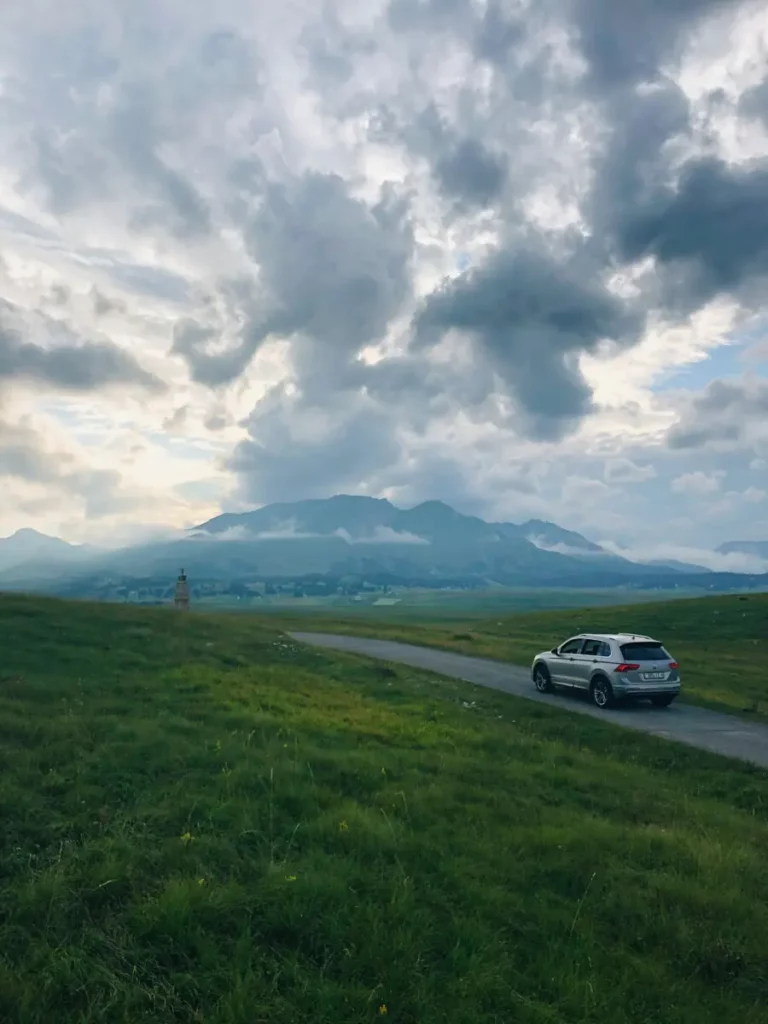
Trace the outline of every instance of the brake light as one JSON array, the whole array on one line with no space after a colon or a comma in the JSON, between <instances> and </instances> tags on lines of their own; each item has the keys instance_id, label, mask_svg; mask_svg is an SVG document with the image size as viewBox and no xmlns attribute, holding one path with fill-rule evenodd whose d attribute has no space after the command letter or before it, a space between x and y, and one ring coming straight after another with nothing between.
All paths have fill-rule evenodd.
<instances>
[{"instance_id":1,"label":"brake light","mask_svg":"<svg viewBox=\"0 0 768 1024\"><path fill-rule=\"evenodd\" d=\"M615 671L619 673L624 673L637 670L640 668L640 664L629 663L623 663L616 667Z\"/></svg>"},{"instance_id":2,"label":"brake light","mask_svg":"<svg viewBox=\"0 0 768 1024\"><path fill-rule=\"evenodd\" d=\"M679 669L679 663L675 661L671 662L670 662L669 666L670 670L675 670Z\"/></svg>"}]
</instances>

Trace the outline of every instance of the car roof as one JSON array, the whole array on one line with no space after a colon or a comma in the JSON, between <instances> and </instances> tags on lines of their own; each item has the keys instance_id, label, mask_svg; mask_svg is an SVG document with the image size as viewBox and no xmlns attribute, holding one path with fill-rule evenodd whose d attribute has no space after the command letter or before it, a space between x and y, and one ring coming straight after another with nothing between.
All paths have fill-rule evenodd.
<instances>
[{"instance_id":1,"label":"car roof","mask_svg":"<svg viewBox=\"0 0 768 1024\"><path fill-rule=\"evenodd\" d=\"M644 641L658 642L651 637L646 635L630 633L616 633L612 634L592 633L582 633L573 639L593 639L619 642Z\"/></svg>"}]
</instances>

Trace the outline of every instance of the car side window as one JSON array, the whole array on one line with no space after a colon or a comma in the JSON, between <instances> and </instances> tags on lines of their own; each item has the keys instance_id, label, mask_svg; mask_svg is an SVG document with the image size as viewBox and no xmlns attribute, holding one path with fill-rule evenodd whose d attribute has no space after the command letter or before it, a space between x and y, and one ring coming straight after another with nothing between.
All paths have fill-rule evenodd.
<instances>
[{"instance_id":1,"label":"car side window","mask_svg":"<svg viewBox=\"0 0 768 1024\"><path fill-rule=\"evenodd\" d=\"M584 642L583 650L581 652L583 655L595 657L599 655L603 644L597 640L589 639Z\"/></svg>"},{"instance_id":2,"label":"car side window","mask_svg":"<svg viewBox=\"0 0 768 1024\"><path fill-rule=\"evenodd\" d=\"M611 648L609 643L603 642L600 645L600 650L598 656L607 658L611 656Z\"/></svg>"},{"instance_id":3,"label":"car side window","mask_svg":"<svg viewBox=\"0 0 768 1024\"><path fill-rule=\"evenodd\" d=\"M560 647L560 654L572 654L580 652L583 640L579 638L568 641Z\"/></svg>"}]
</instances>

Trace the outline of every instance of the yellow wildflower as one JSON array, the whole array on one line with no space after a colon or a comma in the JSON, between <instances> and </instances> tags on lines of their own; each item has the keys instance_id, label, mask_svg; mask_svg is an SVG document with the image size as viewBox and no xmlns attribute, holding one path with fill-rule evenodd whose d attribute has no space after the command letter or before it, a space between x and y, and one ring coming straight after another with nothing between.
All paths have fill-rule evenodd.
<instances>
[{"instance_id":1,"label":"yellow wildflower","mask_svg":"<svg viewBox=\"0 0 768 1024\"><path fill-rule=\"evenodd\" d=\"M180 838L182 842L185 846L192 842L194 838L189 831L184 832L186 833L181 834Z\"/></svg>"},{"instance_id":2,"label":"yellow wildflower","mask_svg":"<svg viewBox=\"0 0 768 1024\"><path fill-rule=\"evenodd\" d=\"M289 882L294 882L298 879L296 875L287 875L285 880Z\"/></svg>"},{"instance_id":3,"label":"yellow wildflower","mask_svg":"<svg viewBox=\"0 0 768 1024\"><path fill-rule=\"evenodd\" d=\"M204 877L201 877L197 879L197 884L202 887L205 883L205 881L206 881Z\"/></svg>"},{"instance_id":4,"label":"yellow wildflower","mask_svg":"<svg viewBox=\"0 0 768 1024\"><path fill-rule=\"evenodd\" d=\"M388 1009L386 1005L387 1004L383 1004L379 1006L378 1012L380 1016L386 1016L388 1013Z\"/></svg>"}]
</instances>

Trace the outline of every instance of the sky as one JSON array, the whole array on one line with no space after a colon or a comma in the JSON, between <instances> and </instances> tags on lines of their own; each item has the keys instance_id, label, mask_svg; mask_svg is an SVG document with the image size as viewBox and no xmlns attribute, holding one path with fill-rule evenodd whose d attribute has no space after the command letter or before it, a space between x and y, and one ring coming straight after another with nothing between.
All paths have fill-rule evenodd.
<instances>
[{"instance_id":1,"label":"sky","mask_svg":"<svg viewBox=\"0 0 768 1024\"><path fill-rule=\"evenodd\" d=\"M189 0L4 0L0 22L0 536L28 526L69 540L117 545L271 502L353 493L386 497L403 507L431 498L492 520L548 519L628 553L701 558L724 540L768 539L768 21L764 0L650 0L630 5L608 0L286 0L279 4ZM712 568L740 567L710 553Z\"/></svg>"}]
</instances>

